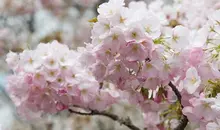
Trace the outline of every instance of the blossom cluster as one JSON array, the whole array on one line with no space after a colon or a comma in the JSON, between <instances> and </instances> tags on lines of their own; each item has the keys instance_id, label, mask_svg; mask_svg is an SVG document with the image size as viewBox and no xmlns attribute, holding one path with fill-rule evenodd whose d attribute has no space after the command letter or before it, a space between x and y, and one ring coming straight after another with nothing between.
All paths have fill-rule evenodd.
<instances>
[{"instance_id":1,"label":"blossom cluster","mask_svg":"<svg viewBox=\"0 0 220 130\"><path fill-rule=\"evenodd\" d=\"M150 3L148 7L150 11L152 11L157 14L161 21L163 25L168 25L173 27L180 24L186 26L191 29L198 29L202 27L207 21L210 14L212 14L214 10L220 9L220 2L217 0L192 0L174 0L173 3L174 4L165 4L165 2L161 0L156 0L151 3Z\"/></svg>"},{"instance_id":2,"label":"blossom cluster","mask_svg":"<svg viewBox=\"0 0 220 130\"><path fill-rule=\"evenodd\" d=\"M11 52L7 55L7 62L9 66L13 69L15 74L10 77L8 81L9 90L12 96L11 98L15 101L18 108L18 112L19 110L22 115L22 111L31 110L31 111L49 113L55 113L74 106L86 108L102 110L111 104L115 102L115 100L118 96L117 92L113 91L113 89L105 89L99 90L99 82L97 82L83 62L79 62L87 57L89 60L93 60L89 56L83 49L79 50L81 53L74 51L69 50L67 46L54 41L54 42L46 44L41 43L37 46L36 50L26 50L18 55L18 54ZM32 116L27 114L26 116Z\"/></svg>"},{"instance_id":3,"label":"blossom cluster","mask_svg":"<svg viewBox=\"0 0 220 130\"><path fill-rule=\"evenodd\" d=\"M100 5L98 9L99 16L93 20L91 43L86 44L86 47L79 48L75 51L70 50L64 45L60 44L55 41L47 44L39 44L36 50L26 50L18 55L12 52L9 53L6 60L8 64L15 73L8 80L9 92L15 102L17 107L23 110L26 108L36 112L40 111L54 113L74 106L101 111L120 100L126 100L133 105L135 105L142 110L146 128L154 130L171 129L175 128L181 118L182 114L186 115L189 121L189 126L193 124L200 130L211 130L220 128L219 100L220 92L220 54L220 11L218 7L218 1L200 4L195 3L190 6L186 2L176 3L166 13L164 5L158 0L152 3L148 6L143 2L131 2L126 8L124 0L111 0L108 2ZM201 17L200 13L190 14L192 12L199 12L202 6L207 6L204 10L210 13ZM181 95L181 100L173 91L171 85L176 87ZM192 17L199 20L195 24L191 24ZM168 12L175 8L174 12ZM166 16L161 19L161 15ZM202 23L200 19L205 19ZM197 11L189 10L193 9Z\"/></svg>"}]
</instances>

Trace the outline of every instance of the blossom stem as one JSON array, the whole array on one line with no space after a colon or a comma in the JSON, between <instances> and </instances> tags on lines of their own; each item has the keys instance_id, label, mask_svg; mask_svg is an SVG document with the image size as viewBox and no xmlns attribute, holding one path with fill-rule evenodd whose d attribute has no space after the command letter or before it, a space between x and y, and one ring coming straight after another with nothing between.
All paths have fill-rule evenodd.
<instances>
[{"instance_id":1,"label":"blossom stem","mask_svg":"<svg viewBox=\"0 0 220 130\"><path fill-rule=\"evenodd\" d=\"M109 113L105 111L100 112L95 110L90 110L90 112L88 113L86 113L75 111L71 109L69 109L69 112L74 113L79 115L90 116L96 116L94 115L104 116L109 118L120 123L121 124L126 126L132 130L139 130L141 129L136 126L134 125L133 124L130 119L130 118L125 119L121 118L116 115Z\"/></svg>"},{"instance_id":2,"label":"blossom stem","mask_svg":"<svg viewBox=\"0 0 220 130\"><path fill-rule=\"evenodd\" d=\"M181 103L181 101L182 97L180 93L176 87L172 82L169 82L168 86L169 85L170 86L177 97L178 100L182 107L183 107Z\"/></svg>"},{"instance_id":3,"label":"blossom stem","mask_svg":"<svg viewBox=\"0 0 220 130\"><path fill-rule=\"evenodd\" d=\"M181 119L180 118L179 125L173 130L184 130L188 123L188 119L187 116L186 116L182 114ZM179 102L180 103L182 108L183 108L183 104L182 106L181 101L182 97L180 93L176 87L172 82L171 83L170 81L168 85L170 86L177 97Z\"/></svg>"}]
</instances>

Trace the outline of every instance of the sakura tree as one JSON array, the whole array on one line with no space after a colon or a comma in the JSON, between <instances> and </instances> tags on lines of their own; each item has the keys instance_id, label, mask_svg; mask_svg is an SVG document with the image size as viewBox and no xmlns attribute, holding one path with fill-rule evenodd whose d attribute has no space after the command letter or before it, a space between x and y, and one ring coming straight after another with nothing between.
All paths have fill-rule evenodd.
<instances>
[{"instance_id":1,"label":"sakura tree","mask_svg":"<svg viewBox=\"0 0 220 130\"><path fill-rule=\"evenodd\" d=\"M48 113L52 114L67 110L72 113L91 116L96 115L106 116L133 130L142 130L131 122L130 118L124 119L106 111L108 107L120 101L126 101L142 110L145 125L144 129L153 130L182 130L189 126L195 126L191 129L204 130L216 130L220 128L220 63L220 2L217 0L187 0L181 2L177 1L172 5L164 5L162 1L158 0L152 3L147 6L143 1L137 2L131 2L126 8L124 0L110 0L109 2L101 4L98 8L99 15L90 21L92 25L92 39L91 43L85 43L85 47L80 47L75 50L71 50L65 45L54 41L46 44L40 43L35 50L25 50L21 53L9 52L6 59L9 67L13 70L14 74L8 78L8 91L17 108L18 114L28 119L35 118Z\"/></svg>"}]
</instances>

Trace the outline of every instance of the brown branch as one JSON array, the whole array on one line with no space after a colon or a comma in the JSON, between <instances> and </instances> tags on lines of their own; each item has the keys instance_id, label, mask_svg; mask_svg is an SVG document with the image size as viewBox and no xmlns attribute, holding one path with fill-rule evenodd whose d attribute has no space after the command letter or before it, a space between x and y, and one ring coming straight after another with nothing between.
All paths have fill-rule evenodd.
<instances>
[{"instance_id":1,"label":"brown branch","mask_svg":"<svg viewBox=\"0 0 220 130\"><path fill-rule=\"evenodd\" d=\"M79 115L90 116L96 116L94 115L104 116L109 118L120 123L121 124L126 126L132 130L139 130L141 129L134 125L133 124L130 119L130 118L125 119L121 118L120 118L116 115L109 113L105 111L101 112L94 110L90 110L90 112L88 113L86 113L75 111L71 109L69 109L69 112L74 113ZM180 120L179 123L179 125L173 130L184 130L188 123L188 118L184 115L182 115ZM180 93L176 87L171 81L168 85L170 86L177 97L179 102L180 103L182 108L184 107L182 105L181 102L182 97Z\"/></svg>"},{"instance_id":2,"label":"brown branch","mask_svg":"<svg viewBox=\"0 0 220 130\"><path fill-rule=\"evenodd\" d=\"M168 86L169 85L170 86L177 97L180 104L182 105L181 102L182 97L180 93L176 87L172 82L169 82Z\"/></svg>"},{"instance_id":3,"label":"brown branch","mask_svg":"<svg viewBox=\"0 0 220 130\"><path fill-rule=\"evenodd\" d=\"M141 129L134 125L133 124L130 119L130 118L125 119L121 118L120 118L116 115L109 113L105 111L101 112L94 110L90 110L90 112L88 113L84 113L75 111L71 109L69 109L69 112L81 115L88 116L93 116L97 115L107 117L111 119L120 123L121 124L126 126L132 130L139 130Z\"/></svg>"},{"instance_id":4,"label":"brown branch","mask_svg":"<svg viewBox=\"0 0 220 130\"><path fill-rule=\"evenodd\" d=\"M179 125L173 130L184 130L188 123L188 119L187 116L186 116L182 114L181 118L179 122ZM180 93L176 87L172 82L169 82L168 86L169 85L170 86L177 97L178 100L181 105L182 109L183 108L183 104L182 106L181 101L182 97Z\"/></svg>"}]
</instances>

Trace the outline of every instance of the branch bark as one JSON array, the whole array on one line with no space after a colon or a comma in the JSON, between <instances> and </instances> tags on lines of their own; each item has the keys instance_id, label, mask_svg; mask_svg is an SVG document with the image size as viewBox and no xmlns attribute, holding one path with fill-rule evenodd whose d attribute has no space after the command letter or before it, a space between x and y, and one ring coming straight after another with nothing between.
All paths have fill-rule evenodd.
<instances>
[{"instance_id":1,"label":"branch bark","mask_svg":"<svg viewBox=\"0 0 220 130\"><path fill-rule=\"evenodd\" d=\"M175 85L172 82L169 82L169 84L168 85L172 88L173 91L177 97L179 102L180 102L180 104L182 105L181 103L182 96L181 96L180 92L178 90ZM182 107L183 107L183 106Z\"/></svg>"},{"instance_id":2,"label":"branch bark","mask_svg":"<svg viewBox=\"0 0 220 130\"><path fill-rule=\"evenodd\" d=\"M124 119L119 117L119 116L109 113L105 111L100 112L95 110L90 110L90 112L88 113L86 113L75 111L71 109L69 109L70 114L71 113L74 113L79 115L88 116L97 116L95 115L107 117L111 119L120 123L121 124L126 126L132 130L140 130L140 128L139 128L132 123L130 119L131 118ZM188 119L187 116L183 115L182 114L181 120L180 118L179 125L173 130L184 130L188 123ZM181 101L182 97L180 93L176 87L171 81L168 85L170 86L177 97L179 102L180 103L182 108L183 108L183 104L182 106Z\"/></svg>"},{"instance_id":3,"label":"branch bark","mask_svg":"<svg viewBox=\"0 0 220 130\"><path fill-rule=\"evenodd\" d=\"M188 119L187 116L186 116L182 114L179 124L174 130L184 130L188 123ZM170 81L168 85L170 86L177 97L178 100L181 105L182 109L183 108L183 104L182 106L181 101L182 97L180 93L176 87L172 82L171 83Z\"/></svg>"},{"instance_id":4,"label":"branch bark","mask_svg":"<svg viewBox=\"0 0 220 130\"><path fill-rule=\"evenodd\" d=\"M134 125L133 124L130 119L130 118L125 119L121 118L120 118L116 115L109 113L105 111L101 112L94 110L92 110L88 113L84 113L72 110L73 109L69 109L69 112L81 115L88 116L93 116L97 115L107 117L111 119L120 123L121 124L126 126L132 130L139 130L141 129L136 126Z\"/></svg>"}]
</instances>

